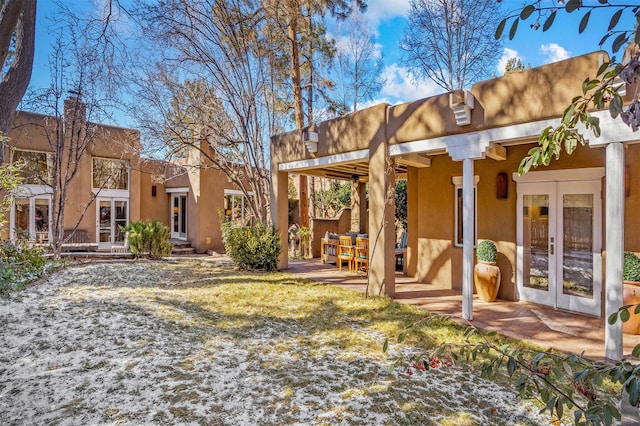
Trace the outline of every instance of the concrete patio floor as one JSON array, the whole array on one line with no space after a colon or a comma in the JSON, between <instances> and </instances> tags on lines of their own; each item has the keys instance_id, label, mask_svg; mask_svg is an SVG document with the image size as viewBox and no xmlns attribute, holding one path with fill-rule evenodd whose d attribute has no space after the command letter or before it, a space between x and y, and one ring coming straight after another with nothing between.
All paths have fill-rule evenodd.
<instances>
[{"instance_id":1,"label":"concrete patio floor","mask_svg":"<svg viewBox=\"0 0 640 426\"><path fill-rule=\"evenodd\" d=\"M474 295L472 325L483 330L498 331L507 336L531 342L545 348L550 348L569 353L583 353L587 358L604 360L604 336L605 318L596 318L526 302L497 301L492 303L482 302ZM448 316L462 324L468 324L462 317L462 297L460 292L427 284L420 284L413 278L407 277L401 272L396 272L396 295L394 299L398 302L419 307L432 312ZM366 288L366 277L348 272L345 268L340 273L334 264L322 264L319 259L303 260L290 260L288 271L315 281L335 285L364 293ZM624 358L630 358L633 347L640 343L640 336L623 334Z\"/></svg>"}]
</instances>

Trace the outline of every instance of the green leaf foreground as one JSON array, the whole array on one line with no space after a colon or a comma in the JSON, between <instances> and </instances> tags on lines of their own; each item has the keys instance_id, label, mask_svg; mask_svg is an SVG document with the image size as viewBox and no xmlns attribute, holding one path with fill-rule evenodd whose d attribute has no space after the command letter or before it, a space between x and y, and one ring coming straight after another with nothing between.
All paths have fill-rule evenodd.
<instances>
[{"instance_id":1,"label":"green leaf foreground","mask_svg":"<svg viewBox=\"0 0 640 426\"><path fill-rule=\"evenodd\" d=\"M610 62L606 62L599 67L596 78L586 78L582 84L582 96L576 96L562 114L561 124L555 127L551 126L543 130L538 139L538 146L532 148L521 162L518 169L519 174L527 173L531 169L543 165L548 166L553 159L559 159L563 149L568 155L572 154L579 145L585 145L587 139L576 129L580 123L596 137L601 136L600 122L599 118L592 115L590 111L592 107L602 109L608 104L608 111L614 119L623 111L623 100L618 92L618 88L612 85L613 81L623 72L624 67L619 64L614 64Z\"/></svg>"},{"instance_id":2,"label":"green leaf foreground","mask_svg":"<svg viewBox=\"0 0 640 426\"><path fill-rule=\"evenodd\" d=\"M484 332L470 325L465 332L465 344L442 343L431 349L424 349L419 353L406 358L401 356L391 360L389 371L401 366L409 375L412 368L417 372L416 365L428 367L430 359L446 357L455 361L455 365L472 374L479 372L481 376L490 379L509 378L515 385L520 398L536 400L541 408L541 413L547 412L554 421L570 415L575 425L610 425L622 418L618 406L623 398L627 398L632 406L640 404L640 365L634 365L625 360L610 364L584 358L584 354L562 354L551 351L538 351L503 342L505 338L494 331ZM628 320L630 308L634 308L634 313L640 313L640 305L623 306L608 318L609 323ZM398 336L398 342L404 341L417 323L413 323ZM443 317L439 315L431 315L420 321L427 323ZM631 351L634 357L640 356L640 344ZM388 338L383 346L384 353L388 353L389 342Z\"/></svg>"},{"instance_id":3,"label":"green leaf foreground","mask_svg":"<svg viewBox=\"0 0 640 426\"><path fill-rule=\"evenodd\" d=\"M562 151L571 154L578 146L587 143L585 138L576 128L580 123L597 138L601 133L599 119L589 113L594 109L607 109L614 119L623 114L624 102L617 90L612 84L615 79L625 72L629 65L616 64L614 57L612 61L603 63L599 68L594 79L588 78L582 84L583 95L573 99L571 103L564 111L560 126L546 128L540 135L537 147L532 148L521 162L517 173L522 174L541 165L549 165L553 159L559 159ZM534 22L530 26L536 30L542 25L542 32L549 30L554 23L559 11L570 13L585 11L578 26L578 33L583 33L587 29L593 10L616 9L609 21L606 33L599 42L600 47L613 35L612 50L615 53L631 40L640 43L640 24L634 30L616 30L624 13L629 12L635 15L636 21L640 23L640 6L628 5L614 5L605 0L599 0L598 4L585 5L581 0L570 0L562 4L546 6L539 0L526 5L518 12L514 12L500 22L495 33L496 39L501 39L509 23L509 39L513 39L519 27L519 22L533 18ZM621 118L633 129L640 127L640 123L629 124L629 112ZM634 106L635 100L629 108Z\"/></svg>"}]
</instances>

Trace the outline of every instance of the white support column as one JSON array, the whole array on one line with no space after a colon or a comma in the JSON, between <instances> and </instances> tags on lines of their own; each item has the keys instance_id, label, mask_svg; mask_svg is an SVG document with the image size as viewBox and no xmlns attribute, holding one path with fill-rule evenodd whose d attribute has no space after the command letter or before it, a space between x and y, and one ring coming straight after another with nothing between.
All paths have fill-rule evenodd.
<instances>
[{"instance_id":1,"label":"white support column","mask_svg":"<svg viewBox=\"0 0 640 426\"><path fill-rule=\"evenodd\" d=\"M466 157L463 161L463 207L462 211L463 225L463 249L462 294L462 314L464 319L469 320L473 320L473 295L474 239L475 235L474 206L474 160Z\"/></svg>"},{"instance_id":2,"label":"white support column","mask_svg":"<svg viewBox=\"0 0 640 426\"><path fill-rule=\"evenodd\" d=\"M617 361L622 359L623 351L622 325L619 321L611 326L606 319L623 305L623 267L624 245L624 170L625 166L624 143L614 142L606 145L606 243L605 310L605 358Z\"/></svg>"}]
</instances>

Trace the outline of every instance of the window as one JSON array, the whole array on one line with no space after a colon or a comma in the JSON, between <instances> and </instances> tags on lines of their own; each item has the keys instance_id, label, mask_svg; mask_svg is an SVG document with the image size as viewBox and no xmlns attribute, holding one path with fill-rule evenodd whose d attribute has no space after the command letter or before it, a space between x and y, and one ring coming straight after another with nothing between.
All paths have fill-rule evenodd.
<instances>
[{"instance_id":1,"label":"window","mask_svg":"<svg viewBox=\"0 0 640 426\"><path fill-rule=\"evenodd\" d=\"M116 159L111 159L97 158L93 157L93 189L105 189L128 190L129 176L129 165L127 161Z\"/></svg>"},{"instance_id":2,"label":"window","mask_svg":"<svg viewBox=\"0 0 640 426\"><path fill-rule=\"evenodd\" d=\"M254 217L252 213L248 198L240 191L225 190L225 197L224 208L225 220L230 221L233 227L243 227L252 226L254 222Z\"/></svg>"},{"instance_id":3,"label":"window","mask_svg":"<svg viewBox=\"0 0 640 426\"><path fill-rule=\"evenodd\" d=\"M51 174L53 167L53 154L51 153L34 151L14 150L13 155L12 164L18 164L20 168L20 173L24 180L23 184L34 185L47 185L51 184L52 177Z\"/></svg>"},{"instance_id":4,"label":"window","mask_svg":"<svg viewBox=\"0 0 640 426\"><path fill-rule=\"evenodd\" d=\"M49 238L51 199L49 195L42 195L33 197L16 197L13 202L12 223L12 238L25 238L31 240L35 240L38 242L48 242Z\"/></svg>"},{"instance_id":5,"label":"window","mask_svg":"<svg viewBox=\"0 0 640 426\"><path fill-rule=\"evenodd\" d=\"M455 246L459 247L463 247L463 219L462 215L463 205L463 198L462 177L453 177L452 180L455 187L455 191L454 195L455 201ZM474 247L477 243L477 199L477 184L479 180L478 176L474 176L474 204L473 219L475 235L474 236Z\"/></svg>"}]
</instances>

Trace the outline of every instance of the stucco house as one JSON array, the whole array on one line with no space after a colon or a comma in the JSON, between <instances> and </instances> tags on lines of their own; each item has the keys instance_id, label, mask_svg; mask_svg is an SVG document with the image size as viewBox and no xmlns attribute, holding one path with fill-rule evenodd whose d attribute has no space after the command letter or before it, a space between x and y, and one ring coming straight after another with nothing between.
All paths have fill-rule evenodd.
<instances>
[{"instance_id":1,"label":"stucco house","mask_svg":"<svg viewBox=\"0 0 640 426\"><path fill-rule=\"evenodd\" d=\"M239 224L251 223L252 218L246 206L246 197L227 178L222 171L212 167L204 169L188 168L183 165L141 157L140 133L136 130L100 124L84 125L86 118L84 105L77 99L71 98L65 101L64 115L57 121L55 117L20 111L15 116L4 158L12 162L20 162L25 165L22 171L25 180L19 188L10 209L8 224L0 230L2 239L26 238L42 243L52 242L51 225L53 218L54 200L51 182L57 139L70 145L71 132L91 132L90 136L80 135L87 148L78 159L71 159L71 164L78 164L77 172L68 186L63 227L66 235L76 230L69 240L92 250L110 250L112 245L122 243L124 236L119 227L134 221L157 219L170 227L172 238L199 253L224 250L220 228L219 210ZM63 133L63 138L56 137L56 131Z\"/></svg>"},{"instance_id":2,"label":"stucco house","mask_svg":"<svg viewBox=\"0 0 640 426\"><path fill-rule=\"evenodd\" d=\"M282 233L287 227L287 175L293 173L348 179L359 175L353 199L362 204L366 181L369 190L368 223L363 223L362 207L356 205L352 212L352 225L377 238L377 248L370 261L370 293L394 295L395 282L394 247L395 243L393 189L395 178L407 178L408 222L407 274L424 283L441 284L462 292L462 317L473 319L473 282L474 248L477 240L490 239L497 244L502 277L499 298L514 301L523 300L603 318L622 306L622 251L640 251L640 179L636 171L640 165L640 136L606 111L593 112L600 119L602 134L598 139L587 133L588 144L544 167L519 176L516 169L545 127L557 125L571 99L582 92L582 81L595 73L607 54L597 52L475 84L470 90L449 93L395 106L383 104L317 124L303 131L294 131L272 137L271 157L273 221ZM620 360L622 335L619 323L606 328L606 357ZM279 268L288 267L286 255L281 256ZM627 87L627 93L634 93L635 88Z\"/></svg>"}]
</instances>

